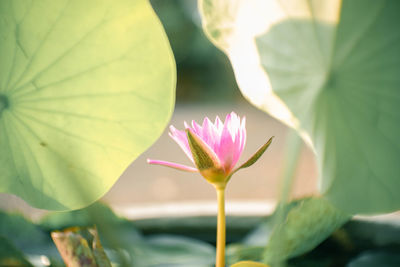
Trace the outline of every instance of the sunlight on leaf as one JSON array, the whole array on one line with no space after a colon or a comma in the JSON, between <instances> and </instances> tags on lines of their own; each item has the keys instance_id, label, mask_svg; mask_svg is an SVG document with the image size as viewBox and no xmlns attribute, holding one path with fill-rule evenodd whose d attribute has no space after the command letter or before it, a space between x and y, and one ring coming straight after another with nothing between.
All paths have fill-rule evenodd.
<instances>
[{"instance_id":1,"label":"sunlight on leaf","mask_svg":"<svg viewBox=\"0 0 400 267\"><path fill-rule=\"evenodd\" d=\"M174 103L175 65L167 38L159 21L147 0L57 1L48 0L34 1L0 1L0 168L2 172L0 180L0 191L16 194L35 207L57 210L77 209L89 205L107 192L130 163L154 142L159 137L171 115Z\"/></svg>"},{"instance_id":2,"label":"sunlight on leaf","mask_svg":"<svg viewBox=\"0 0 400 267\"><path fill-rule=\"evenodd\" d=\"M199 0L204 29L209 38L228 55L234 69L238 84L246 98L255 105L289 126L295 128L316 152L320 174L320 192L338 207L352 213L382 213L400 209L400 195L397 191L400 186L400 165L397 161L400 157L400 118L399 114L400 96L400 56L399 49L400 3L396 1L366 1L358 0L310 1L300 0L296 1L230 0Z\"/></svg>"}]
</instances>

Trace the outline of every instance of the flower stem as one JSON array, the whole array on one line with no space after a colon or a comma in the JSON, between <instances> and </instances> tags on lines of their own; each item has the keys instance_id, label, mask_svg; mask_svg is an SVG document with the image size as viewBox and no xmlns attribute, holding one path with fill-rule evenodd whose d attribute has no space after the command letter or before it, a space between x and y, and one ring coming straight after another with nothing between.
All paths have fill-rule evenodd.
<instances>
[{"instance_id":1,"label":"flower stem","mask_svg":"<svg viewBox=\"0 0 400 267\"><path fill-rule=\"evenodd\" d=\"M217 192L218 207L217 228L217 234L216 255L216 267L225 267L225 251L226 233L226 229L225 208L225 188L220 188L218 187L216 188Z\"/></svg>"}]
</instances>

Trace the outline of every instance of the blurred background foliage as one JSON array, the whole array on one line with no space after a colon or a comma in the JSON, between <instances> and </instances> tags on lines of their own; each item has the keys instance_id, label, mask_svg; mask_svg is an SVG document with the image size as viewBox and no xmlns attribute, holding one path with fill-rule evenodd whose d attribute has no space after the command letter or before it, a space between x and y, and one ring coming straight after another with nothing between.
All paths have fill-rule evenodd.
<instances>
[{"instance_id":1,"label":"blurred background foliage","mask_svg":"<svg viewBox=\"0 0 400 267\"><path fill-rule=\"evenodd\" d=\"M161 21L167 34L175 57L177 68L177 78L176 99L177 103L184 102L216 102L241 101L242 97L236 83L230 62L226 56L207 39L201 27L201 22L197 7L197 0L152 0L151 3L154 9Z\"/></svg>"}]
</instances>

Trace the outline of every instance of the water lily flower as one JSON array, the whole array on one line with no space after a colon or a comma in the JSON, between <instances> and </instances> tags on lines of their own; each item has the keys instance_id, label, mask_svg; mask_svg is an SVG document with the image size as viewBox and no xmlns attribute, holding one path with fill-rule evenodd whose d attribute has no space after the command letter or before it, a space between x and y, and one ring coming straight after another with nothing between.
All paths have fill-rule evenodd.
<instances>
[{"instance_id":1,"label":"water lily flower","mask_svg":"<svg viewBox=\"0 0 400 267\"><path fill-rule=\"evenodd\" d=\"M245 147L246 139L245 117L241 120L239 116L233 112L227 115L224 124L217 115L214 124L206 117L203 121L202 126L193 121L190 127L185 121L184 124L186 129L182 131L177 129L173 126L170 126L170 136L182 149L191 161L195 164L196 168L180 164L164 161L148 159L148 163L161 165L189 172L198 172L208 181L212 184L219 187L224 187L232 175L239 169L248 167L255 163L270 145L272 138L264 145L245 163L234 169Z\"/></svg>"},{"instance_id":2,"label":"water lily flower","mask_svg":"<svg viewBox=\"0 0 400 267\"><path fill-rule=\"evenodd\" d=\"M235 169L235 167L243 151L246 141L245 117L242 120L233 112L227 115L224 124L217 116L213 124L206 116L201 126L194 121L190 127L186 122L184 124L186 129L184 131L178 130L173 126L171 126L169 135L174 139L193 163L195 164L196 168L171 162L148 159L148 163L162 165L185 171L194 172L198 172L209 182L216 187L218 205L216 255L216 267L225 267L225 250L226 232L225 209L225 188L227 183L233 174L240 169L248 167L252 165L258 160L268 147L273 139L271 138L247 161Z\"/></svg>"}]
</instances>

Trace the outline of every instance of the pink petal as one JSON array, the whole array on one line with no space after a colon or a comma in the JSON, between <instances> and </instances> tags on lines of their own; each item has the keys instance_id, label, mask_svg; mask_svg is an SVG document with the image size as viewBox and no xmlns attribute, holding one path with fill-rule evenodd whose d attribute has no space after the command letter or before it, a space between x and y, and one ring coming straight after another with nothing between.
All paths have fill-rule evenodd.
<instances>
[{"instance_id":1,"label":"pink petal","mask_svg":"<svg viewBox=\"0 0 400 267\"><path fill-rule=\"evenodd\" d=\"M234 147L233 151L232 162L232 167L236 164L239 159L241 152L240 150L242 138L242 133L239 131L237 131L235 135L235 138L233 146Z\"/></svg>"},{"instance_id":2,"label":"pink petal","mask_svg":"<svg viewBox=\"0 0 400 267\"><path fill-rule=\"evenodd\" d=\"M226 172L229 173L237 163L243 151L246 139L245 120L244 117L242 123L239 118L233 111L231 113L227 115L222 131L218 148L216 151L220 158Z\"/></svg>"},{"instance_id":3,"label":"pink petal","mask_svg":"<svg viewBox=\"0 0 400 267\"><path fill-rule=\"evenodd\" d=\"M218 135L219 139L220 138L223 128L224 125L218 116L216 116L215 125Z\"/></svg>"},{"instance_id":4,"label":"pink petal","mask_svg":"<svg viewBox=\"0 0 400 267\"><path fill-rule=\"evenodd\" d=\"M185 153L189 159L194 163L193 158L189 145L187 138L186 132L184 131L177 130L174 126L171 125L170 127L170 131L169 135L181 148Z\"/></svg>"},{"instance_id":5,"label":"pink petal","mask_svg":"<svg viewBox=\"0 0 400 267\"><path fill-rule=\"evenodd\" d=\"M197 172L199 171L195 168L188 166L175 163L164 161L157 160L147 159L147 163L150 164L157 165L161 165L176 169L189 172Z\"/></svg>"},{"instance_id":6,"label":"pink petal","mask_svg":"<svg viewBox=\"0 0 400 267\"><path fill-rule=\"evenodd\" d=\"M237 148L236 155L237 159L235 163L236 164L238 159L239 159L242 153L246 143L246 129L245 127L246 119L244 116L242 119L241 125L240 123L238 130L239 136L239 143Z\"/></svg>"},{"instance_id":7,"label":"pink petal","mask_svg":"<svg viewBox=\"0 0 400 267\"><path fill-rule=\"evenodd\" d=\"M233 140L234 138L232 137L230 127L231 127L232 115L228 114L225 121L223 130L222 131L219 146L219 148L217 152L222 164L223 165L226 172L228 172L233 168L232 164L233 160L233 156L235 148Z\"/></svg>"},{"instance_id":8,"label":"pink petal","mask_svg":"<svg viewBox=\"0 0 400 267\"><path fill-rule=\"evenodd\" d=\"M218 138L215 128L211 121L206 117L203 122L202 130L202 137L203 141L205 141L214 152L215 150L215 143L217 142Z\"/></svg>"},{"instance_id":9,"label":"pink petal","mask_svg":"<svg viewBox=\"0 0 400 267\"><path fill-rule=\"evenodd\" d=\"M198 136L202 137L202 127L197 124L193 119L192 122L192 128L193 132L197 134Z\"/></svg>"},{"instance_id":10,"label":"pink petal","mask_svg":"<svg viewBox=\"0 0 400 267\"><path fill-rule=\"evenodd\" d=\"M185 129L191 128L190 125L189 126L185 120L184 123Z\"/></svg>"},{"instance_id":11,"label":"pink petal","mask_svg":"<svg viewBox=\"0 0 400 267\"><path fill-rule=\"evenodd\" d=\"M245 123L246 125L246 119L247 118L243 117L240 129L242 139L241 137L241 143L240 154L241 154L245 146L247 137Z\"/></svg>"},{"instance_id":12,"label":"pink petal","mask_svg":"<svg viewBox=\"0 0 400 267\"><path fill-rule=\"evenodd\" d=\"M240 126L240 119L235 112L231 112L231 120L228 126L228 128L230 131L232 137L234 142L236 139L237 133L239 132Z\"/></svg>"},{"instance_id":13,"label":"pink petal","mask_svg":"<svg viewBox=\"0 0 400 267\"><path fill-rule=\"evenodd\" d=\"M246 120L244 116L242 120L242 121L237 130L235 140L235 145L236 149L235 150L233 159L234 165L236 164L242 153L245 145L246 139L246 135L245 122Z\"/></svg>"}]
</instances>

